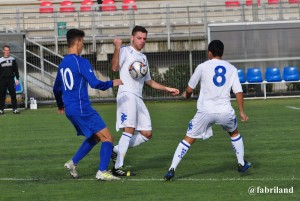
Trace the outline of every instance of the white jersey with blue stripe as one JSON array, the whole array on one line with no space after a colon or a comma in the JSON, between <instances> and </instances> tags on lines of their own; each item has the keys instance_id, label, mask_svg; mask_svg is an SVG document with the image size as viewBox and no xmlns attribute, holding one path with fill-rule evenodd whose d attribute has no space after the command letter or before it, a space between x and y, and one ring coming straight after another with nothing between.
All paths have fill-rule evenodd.
<instances>
[{"instance_id":1,"label":"white jersey with blue stripe","mask_svg":"<svg viewBox=\"0 0 300 201\"><path fill-rule=\"evenodd\" d=\"M86 59L74 54L66 55L59 66L57 76L54 85L53 89L57 103L58 107L60 108L64 107L65 109L66 115L87 115L94 109L92 109L88 94L88 84L93 88L103 90L105 90L113 86L113 81L109 81L103 82L97 79L92 68L89 61Z\"/></svg>"},{"instance_id":2,"label":"white jersey with blue stripe","mask_svg":"<svg viewBox=\"0 0 300 201\"><path fill-rule=\"evenodd\" d=\"M134 94L138 96L138 97L142 97L142 93L145 80L146 81L147 81L151 80L150 73L150 69L149 69L147 57L141 52L136 50L131 46L123 46L120 50L120 56L119 61L120 71L119 69L120 74L120 78L124 84L119 86L118 93L129 92ZM145 77L138 79L136 79L132 78L129 72L129 68L135 61L139 61L148 66L148 71Z\"/></svg>"},{"instance_id":3,"label":"white jersey with blue stripe","mask_svg":"<svg viewBox=\"0 0 300 201\"><path fill-rule=\"evenodd\" d=\"M237 69L227 61L215 59L211 59L197 66L188 84L193 90L200 81L200 93L197 104L197 108L199 112L214 113L218 113L227 112L233 110L230 101L230 95L231 89L235 94L239 92L243 92L238 76Z\"/></svg>"}]
</instances>

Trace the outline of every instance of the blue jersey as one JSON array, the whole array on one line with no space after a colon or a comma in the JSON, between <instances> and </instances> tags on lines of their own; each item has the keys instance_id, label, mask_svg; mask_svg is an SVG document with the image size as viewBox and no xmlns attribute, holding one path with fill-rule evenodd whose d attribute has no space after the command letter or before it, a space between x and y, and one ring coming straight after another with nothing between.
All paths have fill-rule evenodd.
<instances>
[{"instance_id":1,"label":"blue jersey","mask_svg":"<svg viewBox=\"0 0 300 201\"><path fill-rule=\"evenodd\" d=\"M60 65L58 71L54 85L53 90L56 100L58 108L65 108L65 112L67 116L74 115L89 115L94 111L91 105L88 95L88 84L95 89L106 90L113 86L113 81L108 81L104 82L97 79L94 73L91 65L88 60L74 54L70 54L65 56Z\"/></svg>"}]
</instances>

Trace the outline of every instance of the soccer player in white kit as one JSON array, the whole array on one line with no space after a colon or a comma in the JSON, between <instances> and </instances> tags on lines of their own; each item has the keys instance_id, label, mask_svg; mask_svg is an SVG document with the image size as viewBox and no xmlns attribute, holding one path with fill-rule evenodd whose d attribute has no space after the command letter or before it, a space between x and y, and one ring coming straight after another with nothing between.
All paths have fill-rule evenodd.
<instances>
[{"instance_id":1,"label":"soccer player in white kit","mask_svg":"<svg viewBox=\"0 0 300 201\"><path fill-rule=\"evenodd\" d=\"M175 174L175 170L182 159L186 154L192 144L198 139L207 139L213 135L212 126L214 124L220 125L224 130L228 132L231 138L231 142L237 158L239 172L245 172L252 164L244 160L244 147L242 138L237 128L237 122L235 112L230 103L230 91L232 90L236 95L236 99L238 104L241 121L248 121L248 116L244 113L243 100L243 93L236 68L228 62L221 59L224 49L223 43L219 40L210 41L208 48L208 56L209 60L197 66L194 73L190 79L186 91L182 94L186 98L190 98L193 91L200 81L200 94L197 103L197 112L192 120L189 122L186 134L184 138L179 144L174 154L171 166L164 177L165 180L172 180Z\"/></svg>"},{"instance_id":2,"label":"soccer player in white kit","mask_svg":"<svg viewBox=\"0 0 300 201\"><path fill-rule=\"evenodd\" d=\"M114 54L112 60L112 71L119 71L121 80L123 81L123 85L119 87L117 97L117 116L116 127L117 131L121 128L123 132L118 144L113 149L112 159L115 163L112 172L115 176L133 176L134 174L124 168L124 158L128 148L135 147L151 139L152 135L152 128L150 116L147 108L143 101L142 94L143 86L145 84L155 89L162 90L169 92L174 96L179 94L179 90L175 88L171 88L160 84L151 79L149 65L146 56L141 51L146 43L147 35L147 30L141 26L134 26L130 39L131 41L131 46L122 46L122 40L115 38L113 42L115 46ZM136 79L130 77L129 68L134 61L140 62L144 65L148 66L148 71L144 78Z\"/></svg>"}]
</instances>

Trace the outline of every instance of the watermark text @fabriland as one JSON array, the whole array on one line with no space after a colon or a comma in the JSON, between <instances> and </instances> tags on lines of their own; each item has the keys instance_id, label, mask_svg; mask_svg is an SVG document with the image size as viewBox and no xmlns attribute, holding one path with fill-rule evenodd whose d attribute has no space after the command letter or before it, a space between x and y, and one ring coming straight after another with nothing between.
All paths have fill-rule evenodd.
<instances>
[{"instance_id":1,"label":"watermark text @fabriland","mask_svg":"<svg viewBox=\"0 0 300 201\"><path fill-rule=\"evenodd\" d=\"M261 194L293 194L294 192L294 188L293 186L289 187L283 187L275 186L271 187L263 186L252 186L248 188L248 192L250 195Z\"/></svg>"}]
</instances>

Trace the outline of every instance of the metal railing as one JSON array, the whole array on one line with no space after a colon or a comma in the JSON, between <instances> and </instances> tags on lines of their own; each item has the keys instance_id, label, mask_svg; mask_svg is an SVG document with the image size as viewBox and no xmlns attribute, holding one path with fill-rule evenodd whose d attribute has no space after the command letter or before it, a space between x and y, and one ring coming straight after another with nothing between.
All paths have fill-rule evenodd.
<instances>
[{"instance_id":1,"label":"metal railing","mask_svg":"<svg viewBox=\"0 0 300 201\"><path fill-rule=\"evenodd\" d=\"M207 29L208 24L214 23L270 21L300 19L299 4L289 4L285 1L275 5L269 5L263 1L260 6L256 5L249 6L242 4L237 7L226 7L223 2L201 2L184 5L176 3L172 4L168 3L161 4L157 3L149 4L143 3L137 4L138 10L130 9L126 11L121 10L121 4L116 4L118 11L99 11L99 5L94 5L91 12L81 12L79 5L75 5L75 12L63 13L59 11L59 6L54 6L54 13L39 13L39 7L6 7L0 10L0 32L26 32L26 65L27 71L28 97L35 97L39 102L53 102L52 86L57 72L57 67L63 55L67 53L65 34L69 28L78 28L84 30L86 34L85 40L86 44L82 56L90 60L98 77L103 80L115 79L118 75L111 72L110 63L113 51L112 38L117 37L123 38L124 44L130 44L129 37L133 25L143 25L149 30L148 42L144 50L151 66L152 78L158 82L184 90L191 74L196 66L207 59L206 51ZM144 92L144 98L170 98L168 94L145 87ZM95 99L107 99L115 96L116 91L109 91L104 93L90 90L91 97Z\"/></svg>"},{"instance_id":2,"label":"metal railing","mask_svg":"<svg viewBox=\"0 0 300 201\"><path fill-rule=\"evenodd\" d=\"M55 79L58 66L63 56L60 55L49 49L30 39L26 38L25 40L26 48L25 50L26 54L26 62L25 69L26 75L24 75L26 78L26 82L27 86L25 89L25 93L27 96L27 101L29 97L38 97L39 102L41 100L45 101L53 99L53 94L52 89Z\"/></svg>"},{"instance_id":3,"label":"metal railing","mask_svg":"<svg viewBox=\"0 0 300 201\"><path fill-rule=\"evenodd\" d=\"M193 37L206 36L207 24L212 23L244 22L290 20L296 20L300 19L300 8L299 4L291 4L286 1L282 1L277 4L269 4L264 1L259 5L251 5L241 4L240 6L226 7L224 2L218 1L211 2L190 3L183 5L176 2L170 5L170 2L162 3L157 2L145 3L137 3L137 9L122 10L122 4L116 4L117 11L102 11L102 8L108 5L93 5L90 12L84 12L80 11L80 4L74 5L75 12L60 12L60 5L53 6L53 13L43 13L39 11L40 7L30 7L26 6L22 7L3 7L0 11L0 31L7 32L25 32L27 37L37 40L45 40L48 38L58 44L64 35L66 30L72 28L79 28L84 30L95 45L98 36L103 40L108 40L115 36L127 37L134 25L141 25L146 26L149 30L149 36L159 38L167 38L169 42L172 37Z\"/></svg>"}]
</instances>

